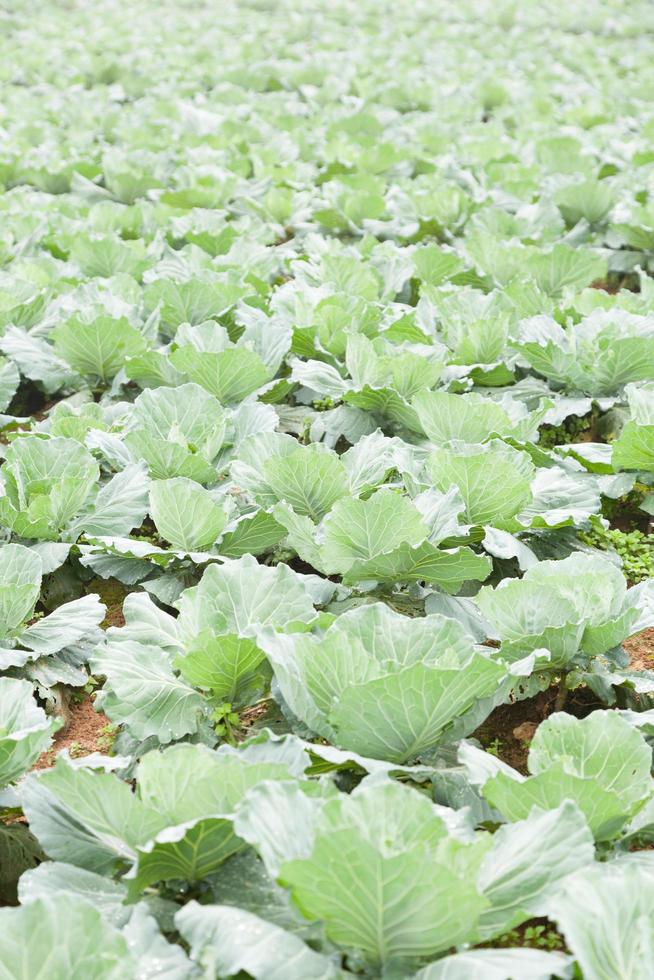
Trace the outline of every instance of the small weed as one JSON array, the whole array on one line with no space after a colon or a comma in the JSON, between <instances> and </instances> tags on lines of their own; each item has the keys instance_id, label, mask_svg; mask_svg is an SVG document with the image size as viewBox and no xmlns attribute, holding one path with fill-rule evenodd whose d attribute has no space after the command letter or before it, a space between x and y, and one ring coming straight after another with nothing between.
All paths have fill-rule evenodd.
<instances>
[{"instance_id":1,"label":"small weed","mask_svg":"<svg viewBox=\"0 0 654 980\"><path fill-rule=\"evenodd\" d=\"M494 756L499 758L503 748L503 743L501 739L496 736L485 748L488 753Z\"/></svg>"},{"instance_id":2,"label":"small weed","mask_svg":"<svg viewBox=\"0 0 654 980\"><path fill-rule=\"evenodd\" d=\"M268 557L266 561L266 564L273 566L283 563L287 563L291 561L295 555L295 553L292 549L279 547L275 549Z\"/></svg>"},{"instance_id":3,"label":"small weed","mask_svg":"<svg viewBox=\"0 0 654 980\"><path fill-rule=\"evenodd\" d=\"M215 733L230 744L235 745L237 742L237 731L240 724L240 718L238 713L232 710L232 704L228 702L224 702L214 710L211 716L214 726Z\"/></svg>"},{"instance_id":4,"label":"small weed","mask_svg":"<svg viewBox=\"0 0 654 980\"><path fill-rule=\"evenodd\" d=\"M329 410L335 407L336 404L333 398L326 396L322 398L317 399L312 402L312 406L315 410L320 412Z\"/></svg>"},{"instance_id":5,"label":"small weed","mask_svg":"<svg viewBox=\"0 0 654 980\"><path fill-rule=\"evenodd\" d=\"M102 727L96 741L99 749L105 753L109 753L112 748L118 732L118 726L108 723Z\"/></svg>"},{"instance_id":6,"label":"small weed","mask_svg":"<svg viewBox=\"0 0 654 980\"><path fill-rule=\"evenodd\" d=\"M540 427L539 447L543 449L551 449L557 446L570 444L581 441L581 437L592 430L594 422L594 415L590 413L584 416L569 416L561 425L553 425L545 424Z\"/></svg>"},{"instance_id":7,"label":"small weed","mask_svg":"<svg viewBox=\"0 0 654 980\"><path fill-rule=\"evenodd\" d=\"M625 532L616 528L606 529L598 525L591 530L579 535L582 541L601 550L613 550L617 553L621 560L625 575L634 584L654 577L654 535L649 535L637 530Z\"/></svg>"},{"instance_id":8,"label":"small weed","mask_svg":"<svg viewBox=\"0 0 654 980\"><path fill-rule=\"evenodd\" d=\"M94 693L100 683L98 681L94 676L90 675L86 684L82 687L71 690L70 699L73 703L78 704L82 703Z\"/></svg>"},{"instance_id":9,"label":"small weed","mask_svg":"<svg viewBox=\"0 0 654 980\"><path fill-rule=\"evenodd\" d=\"M560 951L565 949L564 940L551 924L540 924L526 925L519 929L514 929L500 936L493 942L493 946L503 948L526 947L550 951Z\"/></svg>"}]
</instances>

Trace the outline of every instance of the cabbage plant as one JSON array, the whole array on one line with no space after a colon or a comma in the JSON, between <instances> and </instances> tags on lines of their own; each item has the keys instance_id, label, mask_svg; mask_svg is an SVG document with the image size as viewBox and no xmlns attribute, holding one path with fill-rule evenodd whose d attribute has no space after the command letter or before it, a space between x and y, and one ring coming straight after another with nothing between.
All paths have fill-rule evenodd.
<instances>
[{"instance_id":1,"label":"cabbage plant","mask_svg":"<svg viewBox=\"0 0 654 980\"><path fill-rule=\"evenodd\" d=\"M136 794L116 774L76 765L61 756L52 769L30 775L21 791L22 804L34 834L50 858L96 874L123 876L132 899L157 882L175 880L198 881L217 869L228 857L246 846L244 840L235 833L234 822L238 804L257 783L289 779L293 770L283 761L265 760L255 750L238 753L226 745L216 752L200 744L171 746L163 753L156 751L146 754L138 766Z\"/></svg>"},{"instance_id":2,"label":"cabbage plant","mask_svg":"<svg viewBox=\"0 0 654 980\"><path fill-rule=\"evenodd\" d=\"M339 746L369 756L402 763L433 751L438 744L464 735L479 725L507 690L508 672L506 665L489 654L474 649L470 638L457 623L440 615L408 620L379 602L345 612L321 635L268 633L260 641L273 667L281 695L293 714L319 735Z\"/></svg>"},{"instance_id":3,"label":"cabbage plant","mask_svg":"<svg viewBox=\"0 0 654 980\"><path fill-rule=\"evenodd\" d=\"M483 762L478 756L478 750L464 744L460 756L470 775L492 807L508 821L523 820L533 808L555 809L566 799L573 800L584 814L596 840L603 842L615 840L630 830L630 823L649 802L654 794L654 782L651 777L652 751L642 734L615 711L595 711L581 720L563 712L556 712L540 724L529 747L528 766L529 773L526 777L491 757ZM639 819L638 826L642 834L646 826Z\"/></svg>"},{"instance_id":4,"label":"cabbage plant","mask_svg":"<svg viewBox=\"0 0 654 980\"><path fill-rule=\"evenodd\" d=\"M622 429L617 439L612 443L611 462L616 469L641 471L648 474L654 472L654 385L629 385L626 390L631 416Z\"/></svg>"},{"instance_id":5,"label":"cabbage plant","mask_svg":"<svg viewBox=\"0 0 654 980\"><path fill-rule=\"evenodd\" d=\"M82 668L94 645L103 637L99 626L104 617L106 610L96 594L90 594L59 606L47 616L33 615L41 590L43 564L38 552L18 544L3 544L0 548L0 670L27 676L45 689L61 682L78 686L86 684L87 674Z\"/></svg>"},{"instance_id":6,"label":"cabbage plant","mask_svg":"<svg viewBox=\"0 0 654 980\"><path fill-rule=\"evenodd\" d=\"M566 802L554 813L532 813L529 835L526 822L504 828L495 836L473 831L452 819L452 812L434 805L427 797L395 782L381 780L364 782L351 795L313 797L289 782L267 783L251 791L243 801L236 819L236 830L259 850L269 874L290 890L293 904L308 919L321 920L330 942L363 958L369 969L404 969L405 975L422 960L444 955L457 945L487 939L520 922L544 904L559 882L592 858L592 839L583 817L574 805ZM200 914L192 905L178 914L177 922L183 933ZM280 830L292 815L296 832L291 835ZM539 824L538 845L530 832Z\"/></svg>"},{"instance_id":7,"label":"cabbage plant","mask_svg":"<svg viewBox=\"0 0 654 980\"><path fill-rule=\"evenodd\" d=\"M651 583L647 582L630 589L620 569L605 557L574 553L561 561L543 561L528 569L521 579L505 579L495 588L483 587L476 598L478 608L502 642L502 654L509 659L522 657L531 652L537 652L537 666L553 672L587 668L590 658L616 654L623 641L653 623L654 611Z\"/></svg>"},{"instance_id":8,"label":"cabbage plant","mask_svg":"<svg viewBox=\"0 0 654 980\"><path fill-rule=\"evenodd\" d=\"M0 498L0 520L17 536L27 539L73 542L83 533L101 534L108 533L124 534L141 524L147 510L147 481L142 464L129 464L106 482L101 483L99 465L89 451L75 439L28 434L15 439L7 450L2 472L3 492Z\"/></svg>"},{"instance_id":9,"label":"cabbage plant","mask_svg":"<svg viewBox=\"0 0 654 980\"><path fill-rule=\"evenodd\" d=\"M207 567L199 584L183 591L175 604L180 614L175 618L158 607L145 593L128 595L124 605L125 627L109 629L105 641L96 648L91 659L92 669L106 677L105 687L98 695L98 704L114 722L121 723L138 739L154 737L163 744L198 731L223 701L241 706L255 700L268 687L271 671L258 639L259 631L266 627L290 632L307 630L319 618L315 607L329 601L335 589L308 576L299 576L282 563L273 569L260 565L250 556Z\"/></svg>"},{"instance_id":10,"label":"cabbage plant","mask_svg":"<svg viewBox=\"0 0 654 980\"><path fill-rule=\"evenodd\" d=\"M605 311L599 310L579 321L564 328L549 316L538 316L524 320L521 325L519 340L514 342L514 347L535 371L566 390L596 397L616 395L627 383L650 379L651 375L651 364L654 357L654 322L651 317L630 314L619 309Z\"/></svg>"},{"instance_id":11,"label":"cabbage plant","mask_svg":"<svg viewBox=\"0 0 654 980\"><path fill-rule=\"evenodd\" d=\"M45 711L35 703L32 686L28 681L7 677L0 677L0 807L2 803L2 790L22 776L49 746L53 735L62 724L60 719L46 715Z\"/></svg>"}]
</instances>

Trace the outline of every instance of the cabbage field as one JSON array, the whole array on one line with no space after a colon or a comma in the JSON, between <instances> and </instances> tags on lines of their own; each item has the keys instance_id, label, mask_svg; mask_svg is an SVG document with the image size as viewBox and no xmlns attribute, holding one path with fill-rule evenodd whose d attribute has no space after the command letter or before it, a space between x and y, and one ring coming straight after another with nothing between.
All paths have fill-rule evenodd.
<instances>
[{"instance_id":1,"label":"cabbage field","mask_svg":"<svg viewBox=\"0 0 654 980\"><path fill-rule=\"evenodd\" d=\"M131 0L10 0L0 16L0 980L653 980L654 967L654 5L644 0Z\"/></svg>"}]
</instances>

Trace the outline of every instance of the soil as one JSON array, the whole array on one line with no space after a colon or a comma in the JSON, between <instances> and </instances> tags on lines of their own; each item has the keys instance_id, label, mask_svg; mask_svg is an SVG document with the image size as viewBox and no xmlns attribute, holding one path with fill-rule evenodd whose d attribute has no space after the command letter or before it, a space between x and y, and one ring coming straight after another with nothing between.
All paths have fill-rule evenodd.
<instances>
[{"instance_id":1,"label":"soil","mask_svg":"<svg viewBox=\"0 0 654 980\"><path fill-rule=\"evenodd\" d=\"M497 757L524 775L528 774L527 762L530 745L539 724L555 711L559 692L559 685L555 685L531 698L502 705L495 709L488 718L472 735L487 749L490 747ZM562 709L580 718L584 717L597 707L604 707L595 698L591 691L585 688L581 688L573 692L569 692Z\"/></svg>"},{"instance_id":2,"label":"soil","mask_svg":"<svg viewBox=\"0 0 654 980\"><path fill-rule=\"evenodd\" d=\"M97 751L106 753L111 743L106 729L110 722L104 714L94 709L92 695L76 703L72 701L69 706L69 722L55 734L52 746L40 756L33 768L39 770L49 768L54 764L57 754L64 749L68 749L72 757L79 758Z\"/></svg>"},{"instance_id":3,"label":"soil","mask_svg":"<svg viewBox=\"0 0 654 980\"><path fill-rule=\"evenodd\" d=\"M104 579L96 577L87 584L86 589L87 594L95 593L99 595L100 599L106 606L106 616L100 625L104 629L111 627L121 627L125 625L125 621L123 613L123 604L128 592L124 585L115 579Z\"/></svg>"},{"instance_id":4,"label":"soil","mask_svg":"<svg viewBox=\"0 0 654 980\"><path fill-rule=\"evenodd\" d=\"M105 630L111 627L123 627L125 624L125 620L122 608L122 603L118 604L107 606L107 611L104 619L100 625Z\"/></svg>"},{"instance_id":5,"label":"soil","mask_svg":"<svg viewBox=\"0 0 654 980\"><path fill-rule=\"evenodd\" d=\"M41 422L59 399L48 400L45 395L40 389L36 382L23 379L7 410L8 414L20 417L31 417Z\"/></svg>"},{"instance_id":6,"label":"soil","mask_svg":"<svg viewBox=\"0 0 654 980\"><path fill-rule=\"evenodd\" d=\"M604 291L612 295L616 294L620 291L620 287L617 285L608 283L607 280L597 280L590 284L590 288L599 290Z\"/></svg>"},{"instance_id":7,"label":"soil","mask_svg":"<svg viewBox=\"0 0 654 980\"><path fill-rule=\"evenodd\" d=\"M598 289L614 295L623 290L635 293L640 293L640 282L638 276L634 273L627 272L623 273L611 273L605 278L599 279L590 284L590 288Z\"/></svg>"},{"instance_id":8,"label":"soil","mask_svg":"<svg viewBox=\"0 0 654 980\"><path fill-rule=\"evenodd\" d=\"M654 670L654 628L649 628L623 642L623 646L629 655L630 660L629 667L634 670Z\"/></svg>"},{"instance_id":9,"label":"soil","mask_svg":"<svg viewBox=\"0 0 654 980\"><path fill-rule=\"evenodd\" d=\"M240 713L240 717L241 727L244 731L245 737L249 737L251 733L249 730L256 727L270 712L271 704L270 700L267 699L247 708Z\"/></svg>"},{"instance_id":10,"label":"soil","mask_svg":"<svg viewBox=\"0 0 654 980\"><path fill-rule=\"evenodd\" d=\"M490 747L501 760L526 775L529 745L540 722L546 718L552 709L554 694L549 690L539 693L536 697L500 706L494 710L485 722L475 731L473 737L477 738L486 749Z\"/></svg>"},{"instance_id":11,"label":"soil","mask_svg":"<svg viewBox=\"0 0 654 980\"><path fill-rule=\"evenodd\" d=\"M627 507L624 508L616 507L610 518L610 527L621 531L627 533L637 530L645 534L651 533L651 516L640 510Z\"/></svg>"}]
</instances>

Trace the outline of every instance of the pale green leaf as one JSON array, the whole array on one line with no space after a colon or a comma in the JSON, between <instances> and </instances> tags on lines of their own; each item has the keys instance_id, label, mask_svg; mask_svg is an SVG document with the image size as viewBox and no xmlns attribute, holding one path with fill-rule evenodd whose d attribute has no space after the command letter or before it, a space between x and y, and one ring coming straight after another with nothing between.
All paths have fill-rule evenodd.
<instances>
[{"instance_id":1,"label":"pale green leaf","mask_svg":"<svg viewBox=\"0 0 654 980\"><path fill-rule=\"evenodd\" d=\"M243 972L257 980L337 980L344 974L328 957L313 950L297 937L281 928L241 909L223 905L203 906L191 901L176 915L176 926L189 945L191 958L199 965L219 975L230 976Z\"/></svg>"},{"instance_id":2,"label":"pale green leaf","mask_svg":"<svg viewBox=\"0 0 654 980\"><path fill-rule=\"evenodd\" d=\"M180 477L163 481L154 481L150 487L150 513L160 535L175 548L186 551L201 551L211 547L216 541L227 521L227 515L224 508L217 504L206 490L193 481Z\"/></svg>"}]
</instances>

